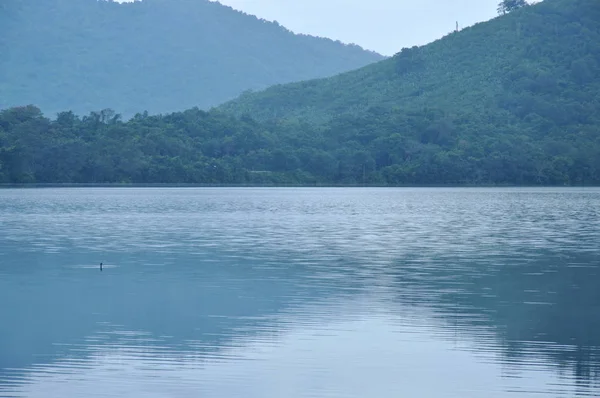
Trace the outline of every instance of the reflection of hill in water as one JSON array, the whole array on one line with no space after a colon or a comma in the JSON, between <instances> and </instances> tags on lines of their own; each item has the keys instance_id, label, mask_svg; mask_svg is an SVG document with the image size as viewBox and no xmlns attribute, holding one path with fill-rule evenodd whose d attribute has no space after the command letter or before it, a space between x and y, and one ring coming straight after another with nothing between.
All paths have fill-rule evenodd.
<instances>
[{"instance_id":1,"label":"reflection of hill in water","mask_svg":"<svg viewBox=\"0 0 600 398\"><path fill-rule=\"evenodd\" d=\"M564 370L569 370L577 381L588 384L591 380L600 381L600 320L600 292L597 287L600 280L600 267L597 254L592 253L567 256L541 249L532 259L525 254L511 258L499 259L497 264L474 261L453 262L446 258L444 266L429 266L417 260L403 262L384 272L394 280L396 301L401 304L422 305L433 308L439 318L443 319L448 327L456 328L460 334L472 334L477 343L477 329L484 327L496 334L507 365L517 368L536 358L544 357Z\"/></svg>"},{"instance_id":2,"label":"reflection of hill in water","mask_svg":"<svg viewBox=\"0 0 600 398\"><path fill-rule=\"evenodd\" d=\"M244 195L231 195L231 191L154 191L152 196L135 191L111 190L99 205L85 192L67 199L45 198L39 203L55 203L49 214L63 208L60 217L36 213L29 217L27 201L0 204L7 238L0 240L0 251L5 253L0 271L0 300L5 303L19 298L19 304L0 307L3 325L20 325L16 327L0 327L0 369L29 368L34 364L50 363L65 355L88 355L80 349L108 323L111 330L148 332L151 337L140 337L140 343L186 353L216 355L242 335L257 336L278 332L285 325L301 324L306 305L318 313L319 302L331 304L349 297L371 296L392 313L402 313L402 307L425 308L443 320L441 327L469 337L484 350L501 350L508 369L534 366L535 359L544 358L564 370L568 369L582 384L597 382L600 371L599 296L598 290L600 259L597 195L574 192L518 192L354 190L351 196L344 190L321 191L299 190L244 190ZM102 272L70 268L70 264L85 264L95 255L118 267ZM123 335L102 333L96 344L114 345L123 340ZM495 333L495 342L482 337L482 329ZM322 312L311 319L326 322L331 314Z\"/></svg>"},{"instance_id":3,"label":"reflection of hill in water","mask_svg":"<svg viewBox=\"0 0 600 398\"><path fill-rule=\"evenodd\" d=\"M10 324L20 324L19 328L3 328L1 368L26 368L67 356L88 355L91 351L74 349L88 344L117 346L125 343L168 348L172 356L180 349L182 358L193 352L198 356L211 357L243 336L278 333L286 324L300 323L294 307L308 305L315 311L321 301L324 308L341 294L375 294L383 307L395 305L431 308L444 322L440 328L451 328L461 335L467 335L484 350L502 350L508 368L518 369L542 357L571 372L579 382L586 384L598 379L600 372L600 346L598 310L597 267L581 267L568 264L593 263L594 255L568 259L540 253L539 259L516 258L506 259L503 266L446 259L441 263L423 263L414 257L397 262L396 266L366 272L367 265L346 266L336 275L337 284L323 280L316 271L324 272L324 264L298 269L292 267L264 268L240 264L208 264L198 267L202 261L177 264L178 272L169 274L157 266L148 266L145 273L132 272L135 268L124 266L101 274L86 270L74 276L68 270L40 271L40 277L52 282L44 285L23 285L33 275L22 275L12 288L28 295L22 305L3 309L3 319ZM495 332L499 342L481 341L481 328ZM127 335L127 331L147 331L149 335ZM3 287L3 294L10 295L11 286ZM325 320L326 313L314 316Z\"/></svg>"},{"instance_id":4,"label":"reflection of hill in water","mask_svg":"<svg viewBox=\"0 0 600 398\"><path fill-rule=\"evenodd\" d=\"M87 338L105 329L102 324L126 331L149 332L158 344L166 344L186 350L188 343L200 341L208 350L228 342L242 328L246 330L259 329L269 321L261 319L283 310L299 297L309 301L313 289L277 275L277 271L263 271L248 266L228 264L202 264L201 258L171 265L178 270L170 274L159 266L148 266L143 273L136 268L143 267L144 261L141 257L137 266L130 265L103 271L63 269L55 270L40 269L35 272L18 275L8 275L0 285L2 298L21 297L21 303L1 309L3 324L13 326L1 328L1 345L0 368L23 368L39 362L44 362L68 353L73 346L84 345ZM104 334L103 343L110 343L113 338L121 338L120 334Z\"/></svg>"}]
</instances>

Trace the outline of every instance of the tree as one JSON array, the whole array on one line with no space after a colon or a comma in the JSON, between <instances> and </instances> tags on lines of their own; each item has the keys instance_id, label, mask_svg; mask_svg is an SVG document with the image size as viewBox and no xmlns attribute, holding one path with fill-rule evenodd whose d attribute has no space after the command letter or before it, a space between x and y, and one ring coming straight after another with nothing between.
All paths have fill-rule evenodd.
<instances>
[{"instance_id":1,"label":"tree","mask_svg":"<svg viewBox=\"0 0 600 398\"><path fill-rule=\"evenodd\" d=\"M529 5L526 0L503 0L498 6L498 13L503 15L511 12L517 9L525 7Z\"/></svg>"}]
</instances>

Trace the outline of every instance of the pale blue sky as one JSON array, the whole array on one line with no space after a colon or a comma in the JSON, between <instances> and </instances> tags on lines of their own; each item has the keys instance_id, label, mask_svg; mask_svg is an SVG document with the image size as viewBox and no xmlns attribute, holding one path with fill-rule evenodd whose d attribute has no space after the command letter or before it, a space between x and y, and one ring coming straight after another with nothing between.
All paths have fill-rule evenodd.
<instances>
[{"instance_id":1,"label":"pale blue sky","mask_svg":"<svg viewBox=\"0 0 600 398\"><path fill-rule=\"evenodd\" d=\"M355 43L369 49L388 55L396 53L403 47L426 44L452 31L457 21L461 27L469 26L477 22L488 20L496 16L497 5L500 0L326 0L220 0L221 3L268 20L276 20L282 25L295 32L327 37L349 43Z\"/></svg>"},{"instance_id":2,"label":"pale blue sky","mask_svg":"<svg viewBox=\"0 0 600 398\"><path fill-rule=\"evenodd\" d=\"M355 43L365 48L379 52L385 55L392 55L404 47L426 44L437 39L454 30L457 21L461 28L496 17L499 0L218 0L223 4L270 21L276 20L282 25L295 32L330 38L347 43Z\"/></svg>"}]
</instances>

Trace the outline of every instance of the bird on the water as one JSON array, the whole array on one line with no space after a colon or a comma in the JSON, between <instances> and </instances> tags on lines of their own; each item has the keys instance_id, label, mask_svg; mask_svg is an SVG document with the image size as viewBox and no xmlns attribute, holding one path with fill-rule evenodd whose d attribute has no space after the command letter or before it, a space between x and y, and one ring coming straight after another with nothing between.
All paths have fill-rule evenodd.
<instances>
[{"instance_id":1,"label":"bird on the water","mask_svg":"<svg viewBox=\"0 0 600 398\"><path fill-rule=\"evenodd\" d=\"M100 266L100 271L104 270L103 269L103 264L101 261Z\"/></svg>"}]
</instances>

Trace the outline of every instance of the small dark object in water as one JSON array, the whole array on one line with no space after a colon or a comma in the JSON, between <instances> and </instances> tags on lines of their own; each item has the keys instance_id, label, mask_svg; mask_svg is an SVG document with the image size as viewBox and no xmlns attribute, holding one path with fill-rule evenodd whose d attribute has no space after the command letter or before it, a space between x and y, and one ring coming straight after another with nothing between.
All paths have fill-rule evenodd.
<instances>
[{"instance_id":1,"label":"small dark object in water","mask_svg":"<svg viewBox=\"0 0 600 398\"><path fill-rule=\"evenodd\" d=\"M100 271L104 270L103 269L103 264L101 261L100 266Z\"/></svg>"}]
</instances>

